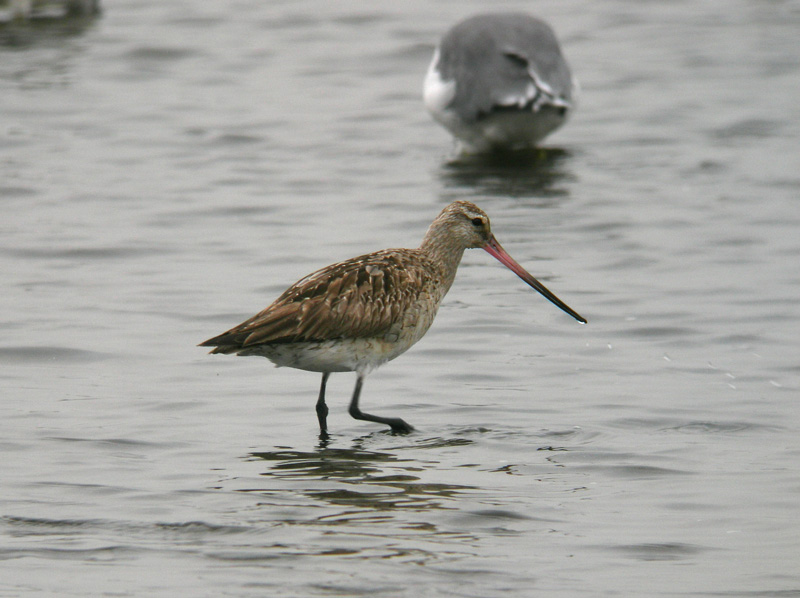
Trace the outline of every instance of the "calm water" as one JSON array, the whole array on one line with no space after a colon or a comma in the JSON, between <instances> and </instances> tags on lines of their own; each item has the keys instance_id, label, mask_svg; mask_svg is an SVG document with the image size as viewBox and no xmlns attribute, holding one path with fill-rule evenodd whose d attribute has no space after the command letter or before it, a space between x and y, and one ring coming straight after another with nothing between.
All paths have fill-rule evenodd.
<instances>
[{"instance_id":1,"label":"calm water","mask_svg":"<svg viewBox=\"0 0 800 598\"><path fill-rule=\"evenodd\" d=\"M451 23L480 9L482 2L173 1L107 0L99 20L0 29L0 269L3 279L0 300L0 596L562 596L800 596L800 82L798 1L648 2L568 0L535 7L557 30L583 91L576 116L536 155L505 162L452 160L450 138L423 113L421 85L434 42ZM590 322L580 327L482 252L469 252L432 330L419 346L367 378L364 410L403 417L418 429L404 438L346 415L354 375L333 375L329 388L331 439L321 443L313 410L319 376L271 366L265 359L210 356L194 345L264 308L288 283L329 262L388 246L415 246L440 207L457 197L473 200L490 212L498 238L512 254Z\"/></svg>"}]
</instances>

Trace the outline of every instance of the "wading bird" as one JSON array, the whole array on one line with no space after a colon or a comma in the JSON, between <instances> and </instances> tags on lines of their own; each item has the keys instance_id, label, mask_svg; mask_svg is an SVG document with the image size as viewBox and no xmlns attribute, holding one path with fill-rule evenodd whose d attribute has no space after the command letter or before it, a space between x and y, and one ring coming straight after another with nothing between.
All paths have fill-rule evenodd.
<instances>
[{"instance_id":1,"label":"wading bird","mask_svg":"<svg viewBox=\"0 0 800 598\"><path fill-rule=\"evenodd\" d=\"M583 324L586 320L559 299L507 254L492 233L488 215L468 201L456 201L444 208L431 224L418 249L386 249L330 265L307 276L290 287L267 308L239 325L199 345L214 348L211 353L264 356L277 365L323 373L316 409L321 433L326 435L328 408L325 401L326 382L332 372L356 372L357 378L349 409L351 417L388 425L394 432L410 432L413 428L402 419L373 415L360 411L359 400L365 376L375 368L405 352L424 335L431 325L441 302L453 282L464 251L469 248L482 248L558 307Z\"/></svg>"}]
</instances>

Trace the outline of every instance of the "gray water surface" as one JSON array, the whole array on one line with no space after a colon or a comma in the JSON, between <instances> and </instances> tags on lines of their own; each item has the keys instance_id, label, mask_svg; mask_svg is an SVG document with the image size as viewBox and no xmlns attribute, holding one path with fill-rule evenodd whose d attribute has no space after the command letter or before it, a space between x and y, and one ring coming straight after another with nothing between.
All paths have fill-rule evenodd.
<instances>
[{"instance_id":1,"label":"gray water surface","mask_svg":"<svg viewBox=\"0 0 800 598\"><path fill-rule=\"evenodd\" d=\"M0 28L0 332L0 596L562 596L800 596L800 121L799 2L765 2L509 2L508 9L534 10L556 29L583 90L575 117L537 152L510 160L453 160L451 139L423 111L420 86L436 40L452 23L485 7L483 2L205 2L106 1L100 18ZM313 373L273 368L263 359L210 355L195 345L256 313L296 279L325 264L384 247L416 246L437 211L454 198L475 201L491 215L496 235L510 253L590 322L583 327L545 301L483 252L469 251L431 331L416 347L366 379L363 409L404 418L418 429L404 437L347 416L354 375L334 374L329 385L331 439L320 441L313 407L320 379Z\"/></svg>"}]
</instances>

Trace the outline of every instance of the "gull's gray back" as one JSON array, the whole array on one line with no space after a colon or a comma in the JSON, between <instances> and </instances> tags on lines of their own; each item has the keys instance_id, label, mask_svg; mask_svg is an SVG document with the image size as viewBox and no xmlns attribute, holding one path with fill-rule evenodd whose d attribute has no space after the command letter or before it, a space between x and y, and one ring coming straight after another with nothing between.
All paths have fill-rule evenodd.
<instances>
[{"instance_id":1,"label":"gull's gray back","mask_svg":"<svg viewBox=\"0 0 800 598\"><path fill-rule=\"evenodd\" d=\"M498 107L524 106L531 98L531 83L541 90L542 84L566 105L570 105L573 83L569 68L561 53L560 47L553 31L545 22L523 13L502 13L476 16L463 21L447 33L440 43L439 69L443 79L459 81L450 107L466 119L477 119Z\"/></svg>"}]
</instances>

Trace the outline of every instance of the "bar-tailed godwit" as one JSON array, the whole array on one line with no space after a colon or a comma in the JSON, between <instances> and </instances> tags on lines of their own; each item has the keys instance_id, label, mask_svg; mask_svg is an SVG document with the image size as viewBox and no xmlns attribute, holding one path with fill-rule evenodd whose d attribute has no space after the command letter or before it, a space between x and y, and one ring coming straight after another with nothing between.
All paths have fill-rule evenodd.
<instances>
[{"instance_id":1,"label":"bar-tailed godwit","mask_svg":"<svg viewBox=\"0 0 800 598\"><path fill-rule=\"evenodd\" d=\"M456 201L444 208L431 224L419 248L382 250L330 265L307 276L290 287L268 307L248 320L222 334L203 342L200 346L215 347L211 353L264 356L278 365L323 373L316 409L321 432L326 435L328 410L325 400L326 383L331 372L357 372L356 386L348 408L353 418L389 425L395 432L410 432L413 428L402 419L372 415L360 411L359 400L364 378L370 371L405 352L424 335L431 325L441 302L453 282L464 251L469 248L483 248L558 307L583 324L587 321L559 299L507 254L492 233L488 215L468 201Z\"/></svg>"},{"instance_id":2,"label":"bar-tailed godwit","mask_svg":"<svg viewBox=\"0 0 800 598\"><path fill-rule=\"evenodd\" d=\"M543 21L523 13L489 13L476 15L457 24L445 34L436 49L425 80L423 97L425 105L432 116L458 139L466 153L480 153L497 150L513 150L533 147L564 122L574 107L573 97L577 92L577 82L572 76L553 30Z\"/></svg>"}]
</instances>

